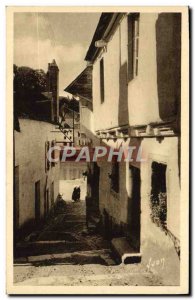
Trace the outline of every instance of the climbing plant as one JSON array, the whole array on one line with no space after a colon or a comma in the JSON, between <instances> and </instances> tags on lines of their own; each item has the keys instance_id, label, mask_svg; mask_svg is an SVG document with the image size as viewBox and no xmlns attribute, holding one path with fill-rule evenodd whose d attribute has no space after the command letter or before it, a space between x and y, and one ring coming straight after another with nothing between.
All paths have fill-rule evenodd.
<instances>
[{"instance_id":1,"label":"climbing plant","mask_svg":"<svg viewBox=\"0 0 195 300\"><path fill-rule=\"evenodd\" d=\"M150 199L151 213L151 217L152 221L158 225L160 227L166 228L167 222L167 193L160 192L160 193L155 195L151 195Z\"/></svg>"}]
</instances>

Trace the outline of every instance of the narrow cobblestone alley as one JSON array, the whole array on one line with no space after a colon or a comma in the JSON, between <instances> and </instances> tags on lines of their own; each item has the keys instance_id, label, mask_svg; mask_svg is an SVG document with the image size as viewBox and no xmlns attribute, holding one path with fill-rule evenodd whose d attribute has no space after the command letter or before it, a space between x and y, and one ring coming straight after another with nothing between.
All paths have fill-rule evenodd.
<instances>
[{"instance_id":1,"label":"narrow cobblestone alley","mask_svg":"<svg viewBox=\"0 0 195 300\"><path fill-rule=\"evenodd\" d=\"M14 271L14 282L18 285L141 285L155 285L160 283L152 274L147 272L141 264L127 265L116 265L115 261L113 260L109 242L105 240L98 234L93 232L89 232L86 227L85 216L85 202L81 201L77 202L67 201L65 212L59 213L49 220L48 224L41 231L30 234L24 241L17 244Z\"/></svg>"}]
</instances>

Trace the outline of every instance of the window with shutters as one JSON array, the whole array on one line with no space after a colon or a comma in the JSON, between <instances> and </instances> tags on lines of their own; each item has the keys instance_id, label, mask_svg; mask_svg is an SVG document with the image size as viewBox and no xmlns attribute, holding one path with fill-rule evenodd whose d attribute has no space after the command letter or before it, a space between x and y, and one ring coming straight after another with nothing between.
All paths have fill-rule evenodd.
<instances>
[{"instance_id":1,"label":"window with shutters","mask_svg":"<svg viewBox=\"0 0 195 300\"><path fill-rule=\"evenodd\" d=\"M138 75L138 69L139 41L139 14L137 13L133 14L129 14L128 17L128 77L129 81L130 81Z\"/></svg>"}]
</instances>

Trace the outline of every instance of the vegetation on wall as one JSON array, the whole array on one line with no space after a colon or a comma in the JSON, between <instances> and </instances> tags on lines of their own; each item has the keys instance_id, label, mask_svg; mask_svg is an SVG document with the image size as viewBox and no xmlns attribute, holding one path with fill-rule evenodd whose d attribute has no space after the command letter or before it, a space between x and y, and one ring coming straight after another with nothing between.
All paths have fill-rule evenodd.
<instances>
[{"instance_id":1,"label":"vegetation on wall","mask_svg":"<svg viewBox=\"0 0 195 300\"><path fill-rule=\"evenodd\" d=\"M37 119L43 121L47 121L51 122L51 97L48 92L47 79L47 75L42 69L38 70L35 70L29 67L23 66L19 67L15 65L13 67L13 71L14 105L14 129L20 132L20 128L18 118L21 117L33 119ZM73 98L59 96L59 113L61 117L67 114L72 117L74 111L78 113L79 111L79 105L78 101Z\"/></svg>"}]
</instances>

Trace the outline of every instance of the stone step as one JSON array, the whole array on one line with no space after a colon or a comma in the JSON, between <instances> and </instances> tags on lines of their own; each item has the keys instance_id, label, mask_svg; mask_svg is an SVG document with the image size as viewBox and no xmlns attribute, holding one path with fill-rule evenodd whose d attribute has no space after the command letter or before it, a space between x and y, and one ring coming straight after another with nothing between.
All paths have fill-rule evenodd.
<instances>
[{"instance_id":1,"label":"stone step","mask_svg":"<svg viewBox=\"0 0 195 300\"><path fill-rule=\"evenodd\" d=\"M15 258L25 257L32 256L44 255L49 254L47 255L58 253L72 253L76 251L85 250L83 251L91 250L91 247L84 239L80 241L51 241L38 241L34 242L24 243L17 244L17 246L15 250Z\"/></svg>"},{"instance_id":2,"label":"stone step","mask_svg":"<svg viewBox=\"0 0 195 300\"><path fill-rule=\"evenodd\" d=\"M51 241L49 242L56 241L67 241L72 242L77 241L77 239L74 235L69 232L61 231L52 231L48 230L40 233L36 240L37 241Z\"/></svg>"},{"instance_id":3,"label":"stone step","mask_svg":"<svg viewBox=\"0 0 195 300\"><path fill-rule=\"evenodd\" d=\"M108 249L105 249L101 250L78 251L70 253L57 253L53 254L37 255L25 257L22 257L15 259L14 263L15 265L22 264L43 264L47 265L58 264L95 264L112 265L116 265L115 261L111 258L111 251Z\"/></svg>"},{"instance_id":4,"label":"stone step","mask_svg":"<svg viewBox=\"0 0 195 300\"><path fill-rule=\"evenodd\" d=\"M126 238L127 237L119 237L121 238L116 238L112 239L111 244L111 248L116 259L116 261L120 263L127 264L137 263L141 262L141 253L135 251L130 245Z\"/></svg>"},{"instance_id":5,"label":"stone step","mask_svg":"<svg viewBox=\"0 0 195 300\"><path fill-rule=\"evenodd\" d=\"M19 286L79 286L84 284L82 283L86 283L83 285L91 285L95 286L99 285L99 282L108 283L106 284L107 286L109 281L110 283L114 280L117 280L121 282L121 281L126 279L128 281L130 277L133 282L133 278L134 279L139 282L139 278L143 276L149 276L151 277L152 275L143 272L140 276L140 273L127 273L121 272L123 273L115 272L117 273L109 274L88 274L84 276L82 275L75 274L74 276L70 275L59 276L39 277L32 277L20 282L14 283L14 285ZM139 285L137 284L132 284L135 285ZM102 283L101 286L103 285Z\"/></svg>"}]
</instances>

